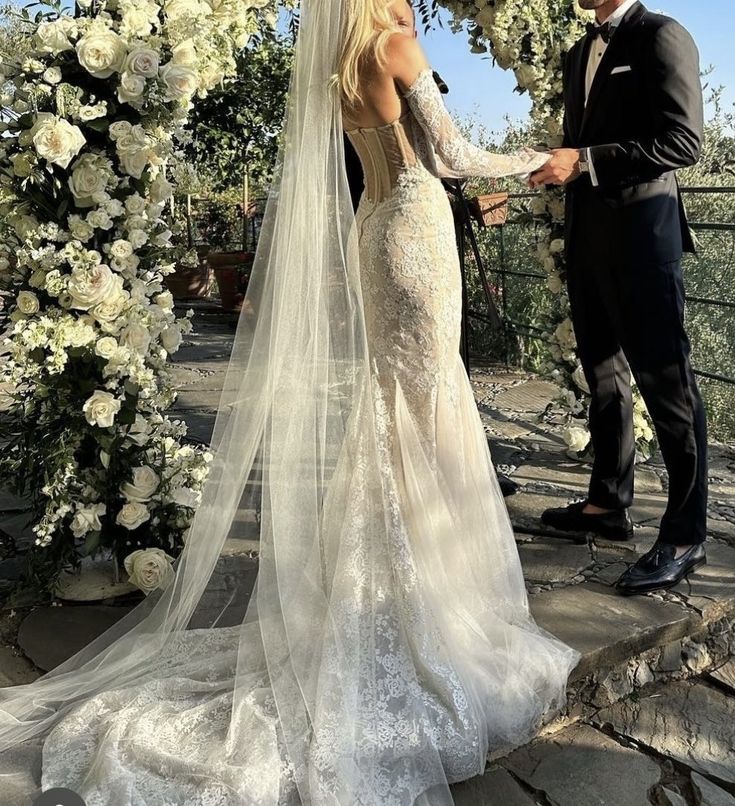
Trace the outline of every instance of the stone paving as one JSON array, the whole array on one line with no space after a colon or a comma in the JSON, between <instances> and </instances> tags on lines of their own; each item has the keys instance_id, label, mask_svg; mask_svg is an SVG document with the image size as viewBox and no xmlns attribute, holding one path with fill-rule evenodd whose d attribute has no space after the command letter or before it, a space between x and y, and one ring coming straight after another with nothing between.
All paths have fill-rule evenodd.
<instances>
[{"instance_id":1,"label":"stone paving","mask_svg":"<svg viewBox=\"0 0 735 806\"><path fill-rule=\"evenodd\" d=\"M551 532L538 521L541 510L584 495L589 466L569 456L562 439L554 385L537 377L491 366L473 369L472 383L495 463L521 486L518 493L507 501L514 525L533 613L541 625L581 651L583 658L572 678L566 711L545 726L538 740L505 758L493 760L483 776L452 788L456 802L463 805L522 806L735 806L735 632L735 446L711 445L708 565L671 592L628 598L617 596L612 586L624 568L656 540L656 528L666 503L667 477L659 456L637 468L634 541L623 545L581 536L582 543ZM0 684L22 683L55 664L126 612L131 604L117 598L83 606L6 610L0 621ZM196 304L195 330L175 356L179 396L173 412L187 421L191 439L209 441L236 321L207 302ZM29 538L21 501L0 493L0 535L12 536L21 547ZM237 549L237 560L254 580L257 569L257 544L246 538ZM19 574L19 559L6 551L0 558L0 595Z\"/></svg>"}]
</instances>

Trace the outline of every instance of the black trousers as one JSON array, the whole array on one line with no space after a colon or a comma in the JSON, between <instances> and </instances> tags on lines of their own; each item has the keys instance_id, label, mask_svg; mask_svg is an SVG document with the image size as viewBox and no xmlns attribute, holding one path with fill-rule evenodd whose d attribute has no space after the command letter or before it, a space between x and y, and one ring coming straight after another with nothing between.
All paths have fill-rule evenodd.
<instances>
[{"instance_id":1,"label":"black trousers","mask_svg":"<svg viewBox=\"0 0 735 806\"><path fill-rule=\"evenodd\" d=\"M603 508L629 507L633 501L635 453L630 375L634 376L652 419L669 477L668 505L661 522L660 540L682 546L706 540L707 478L707 432L705 412L690 361L690 343L684 327L684 292L680 259L666 264L643 258L621 259L614 243L591 242L582 211L575 228L576 234L567 246L568 270L567 282L580 359L591 393L590 426L594 455L588 502Z\"/></svg>"}]
</instances>

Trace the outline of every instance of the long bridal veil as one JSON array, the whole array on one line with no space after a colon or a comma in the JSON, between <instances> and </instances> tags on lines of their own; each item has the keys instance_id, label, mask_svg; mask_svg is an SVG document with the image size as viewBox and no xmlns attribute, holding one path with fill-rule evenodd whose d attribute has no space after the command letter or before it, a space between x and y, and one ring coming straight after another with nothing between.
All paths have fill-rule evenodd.
<instances>
[{"instance_id":1,"label":"long bridal veil","mask_svg":"<svg viewBox=\"0 0 735 806\"><path fill-rule=\"evenodd\" d=\"M488 751L525 740L545 707L561 700L574 654L535 627L530 617L510 527L497 489L486 489L493 474L476 411L467 401L453 414L469 441L456 477L467 478L459 508L448 501L458 484L439 487L406 415L402 417L405 485L415 501L414 542L399 541L405 518L388 488L365 329L354 216L345 172L340 102L331 80L337 65L344 0L303 0L278 176L268 203L252 276L235 337L213 434L214 460L171 587L148 598L85 649L34 683L0 690L0 782L4 803L26 803L43 785L75 787L91 804L340 804L451 805L448 783L481 771ZM251 571L241 563L243 539L255 529L260 541L257 583L250 599Z\"/></svg>"}]
</instances>

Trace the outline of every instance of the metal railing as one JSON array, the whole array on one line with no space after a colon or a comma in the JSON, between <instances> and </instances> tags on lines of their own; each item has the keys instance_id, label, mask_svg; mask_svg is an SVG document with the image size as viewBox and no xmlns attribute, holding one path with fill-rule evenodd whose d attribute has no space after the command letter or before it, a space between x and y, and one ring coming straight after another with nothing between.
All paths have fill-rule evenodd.
<instances>
[{"instance_id":1,"label":"metal railing","mask_svg":"<svg viewBox=\"0 0 735 806\"><path fill-rule=\"evenodd\" d=\"M706 204L706 210L698 214L695 208L704 206L704 195L735 197L735 187L682 187L682 193L689 197L694 219L690 226L703 243L699 255L686 255L684 263L688 327L692 341L695 372L708 387L710 407L718 407L719 421L726 424L719 434L728 440L735 439L735 213L731 213L729 205ZM515 216L538 194L531 192L510 194L511 212L505 225L484 231L481 240L485 269L494 282L505 330L504 346L506 363L523 365L529 349L529 340L536 340L540 348L548 339L548 332L541 326L543 317L538 315L539 299L546 307L543 311L552 312L554 303L552 293L542 294L548 277L544 270L536 268L533 253L532 225L525 216ZM481 296L474 296L475 304L469 306L468 317L482 327L488 321L477 308L482 306ZM488 357L479 348L473 354L474 359ZM697 220L705 217L726 219L721 221Z\"/></svg>"},{"instance_id":2,"label":"metal railing","mask_svg":"<svg viewBox=\"0 0 735 806\"><path fill-rule=\"evenodd\" d=\"M542 282L547 280L547 274L530 269L521 271L508 269L506 265L506 247L504 229L509 226L524 226L510 218L504 226L498 228L500 255L500 265L487 265L487 271L502 278L517 277ZM500 289L500 295L504 320L511 330L532 338L545 339L544 330L530 323L512 319L509 314L507 299L507 285L503 282ZM735 310L735 300L722 299L702 296L687 293L685 297L687 303ZM690 222L690 228L696 232L725 232L735 234L735 222ZM722 194L735 195L735 187L682 187L682 194ZM725 383L735 385L735 377L714 373L695 368L695 374ZM528 199L537 196L532 192L510 194L510 201ZM470 317L481 320L485 317L479 311L470 311ZM732 257L735 263L735 250Z\"/></svg>"}]
</instances>

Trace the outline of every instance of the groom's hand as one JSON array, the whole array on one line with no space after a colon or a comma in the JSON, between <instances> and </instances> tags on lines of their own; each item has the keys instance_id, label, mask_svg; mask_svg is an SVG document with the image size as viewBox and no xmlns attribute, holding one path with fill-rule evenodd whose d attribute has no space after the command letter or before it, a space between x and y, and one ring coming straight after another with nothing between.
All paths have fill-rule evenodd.
<instances>
[{"instance_id":1,"label":"groom's hand","mask_svg":"<svg viewBox=\"0 0 735 806\"><path fill-rule=\"evenodd\" d=\"M580 176L580 151L576 149L565 148L551 150L552 158L538 171L531 175L529 184L533 189L546 185L566 185Z\"/></svg>"}]
</instances>

